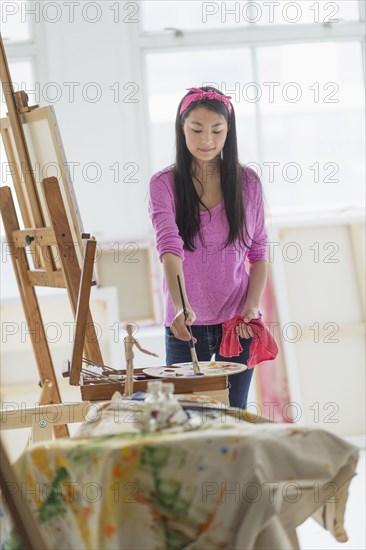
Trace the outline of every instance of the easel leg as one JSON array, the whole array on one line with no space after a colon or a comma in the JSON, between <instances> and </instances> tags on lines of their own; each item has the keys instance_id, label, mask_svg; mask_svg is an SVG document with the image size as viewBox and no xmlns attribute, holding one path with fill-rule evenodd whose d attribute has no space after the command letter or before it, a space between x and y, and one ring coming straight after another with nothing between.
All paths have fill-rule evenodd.
<instances>
[{"instance_id":1,"label":"easel leg","mask_svg":"<svg viewBox=\"0 0 366 550\"><path fill-rule=\"evenodd\" d=\"M82 367L83 355L83 349L85 345L85 338L88 318L90 294L92 282L96 245L96 240L88 239L86 243L83 265L80 282L76 318L76 324L75 339L71 361L70 380L70 385L79 385Z\"/></svg>"},{"instance_id":2,"label":"easel leg","mask_svg":"<svg viewBox=\"0 0 366 550\"><path fill-rule=\"evenodd\" d=\"M61 403L61 397L45 332L37 297L34 288L30 285L28 275L29 266L26 254L23 248L17 248L14 244L12 237L13 231L19 230L19 225L15 209L10 190L8 187L1 187L0 194L1 212L7 239L11 252L11 257L28 328L41 380L48 380L52 383L52 387L48 397L49 402L40 404ZM69 435L67 425L55 426L55 435L58 437L66 437Z\"/></svg>"},{"instance_id":3,"label":"easel leg","mask_svg":"<svg viewBox=\"0 0 366 550\"><path fill-rule=\"evenodd\" d=\"M57 178L46 178L42 181L42 185L52 225L54 230L61 261L67 285L71 306L75 317L76 317L78 296L81 274L81 270L79 265L73 240L59 184ZM103 361L93 320L89 308L88 312L85 343L85 354L88 359L102 365Z\"/></svg>"}]
</instances>

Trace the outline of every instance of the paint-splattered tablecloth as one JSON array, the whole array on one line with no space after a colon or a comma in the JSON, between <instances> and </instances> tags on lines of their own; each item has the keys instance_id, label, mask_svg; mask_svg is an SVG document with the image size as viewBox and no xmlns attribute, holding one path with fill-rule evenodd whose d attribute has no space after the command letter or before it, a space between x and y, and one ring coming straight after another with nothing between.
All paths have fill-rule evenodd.
<instances>
[{"instance_id":1,"label":"paint-splattered tablecloth","mask_svg":"<svg viewBox=\"0 0 366 550\"><path fill-rule=\"evenodd\" d=\"M124 549L129 550L228 549L293 548L289 538L296 527L313 514L339 540L344 539L343 520L349 482L354 475L358 455L357 448L324 430L299 428L286 424L254 424L227 417L207 420L195 431L176 433L125 433L78 439L66 439L37 444L25 451L14 466L21 481L19 489L35 511L38 521L51 549ZM3 547L10 543L3 539Z\"/></svg>"}]
</instances>

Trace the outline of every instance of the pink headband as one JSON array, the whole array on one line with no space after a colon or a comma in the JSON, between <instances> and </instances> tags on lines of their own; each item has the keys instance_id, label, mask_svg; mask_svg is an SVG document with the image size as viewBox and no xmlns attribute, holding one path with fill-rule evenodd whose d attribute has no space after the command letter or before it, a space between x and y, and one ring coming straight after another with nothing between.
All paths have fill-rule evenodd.
<instances>
[{"instance_id":1,"label":"pink headband","mask_svg":"<svg viewBox=\"0 0 366 550\"><path fill-rule=\"evenodd\" d=\"M199 101L205 99L209 99L219 101L224 103L228 110L229 114L231 114L232 106L230 102L231 96L222 95L214 91L204 91L198 88L191 88L186 89L195 93L186 96L182 102L179 114L180 114L180 117L192 102Z\"/></svg>"}]
</instances>

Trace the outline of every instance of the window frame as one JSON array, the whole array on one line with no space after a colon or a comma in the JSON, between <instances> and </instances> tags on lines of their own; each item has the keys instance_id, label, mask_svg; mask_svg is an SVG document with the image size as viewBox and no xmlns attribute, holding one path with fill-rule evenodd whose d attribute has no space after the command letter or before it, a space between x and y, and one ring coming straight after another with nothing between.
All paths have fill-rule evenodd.
<instances>
[{"instance_id":1,"label":"window frame","mask_svg":"<svg viewBox=\"0 0 366 550\"><path fill-rule=\"evenodd\" d=\"M146 55L152 53L161 53L208 48L217 48L218 42L223 47L249 47L252 63L252 72L254 80L257 81L258 67L256 56L258 47L321 42L342 42L355 41L359 42L362 57L363 79L365 86L365 31L366 3L362 0L358 0L359 10L359 21L340 21L336 23L311 23L291 25L259 25L255 23L250 23L245 27L238 28L222 25L223 29L205 30L191 30L173 29L160 32L143 30L141 18L134 29L135 36L138 46L139 63L136 67L136 74L140 79L144 90L148 89L146 65ZM264 159L262 133L263 117L260 111L260 106L258 101L255 105L255 119L257 140L258 162L263 165ZM151 172L152 163L151 152L151 125L147 124L145 149L147 157L147 163ZM141 109L141 114L146 116L148 121L149 110L147 94L144 94Z\"/></svg>"},{"instance_id":2,"label":"window frame","mask_svg":"<svg viewBox=\"0 0 366 550\"><path fill-rule=\"evenodd\" d=\"M46 54L45 33L44 26L40 23L36 23L31 18L30 25L30 37L28 40L20 41L4 41L4 46L8 63L20 61L30 61L34 80L34 83L47 81L47 67Z\"/></svg>"}]
</instances>

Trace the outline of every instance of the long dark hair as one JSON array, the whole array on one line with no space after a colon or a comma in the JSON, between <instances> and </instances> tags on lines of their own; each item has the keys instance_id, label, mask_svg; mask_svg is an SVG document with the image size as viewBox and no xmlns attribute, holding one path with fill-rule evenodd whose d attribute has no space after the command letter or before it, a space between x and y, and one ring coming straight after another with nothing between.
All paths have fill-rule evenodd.
<instances>
[{"instance_id":1,"label":"long dark hair","mask_svg":"<svg viewBox=\"0 0 366 550\"><path fill-rule=\"evenodd\" d=\"M224 247L237 241L245 245L244 227L247 235L245 210L242 197L241 168L238 157L235 114L233 108L230 115L227 108L223 102L211 99L205 99L192 102L180 117L179 113L183 97L178 107L175 125L176 141L176 157L174 168L175 201L176 207L176 221L180 235L184 243L184 248L191 251L195 250L194 241L197 234L201 236L200 225L200 204L208 210L199 198L192 179L192 162L193 158L187 147L183 130L183 124L190 112L197 107L204 107L217 113L223 115L228 125L228 131L225 143L221 154L220 167L221 187L229 229L227 238ZM201 87L200 90L207 91L212 90L219 94L225 95L214 87ZM188 92L185 97L194 92Z\"/></svg>"}]
</instances>

